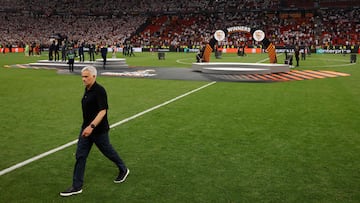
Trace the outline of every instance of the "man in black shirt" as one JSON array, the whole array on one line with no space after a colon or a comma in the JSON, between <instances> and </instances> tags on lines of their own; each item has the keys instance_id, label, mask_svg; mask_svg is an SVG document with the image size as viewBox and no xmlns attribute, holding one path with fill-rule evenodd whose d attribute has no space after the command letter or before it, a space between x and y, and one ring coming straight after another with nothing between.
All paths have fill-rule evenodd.
<instances>
[{"instance_id":1,"label":"man in black shirt","mask_svg":"<svg viewBox=\"0 0 360 203\"><path fill-rule=\"evenodd\" d=\"M83 42L81 43L80 44L78 50L80 59L79 60L80 62L84 62L84 46L85 46Z\"/></svg>"},{"instance_id":2,"label":"man in black shirt","mask_svg":"<svg viewBox=\"0 0 360 203\"><path fill-rule=\"evenodd\" d=\"M107 54L108 51L107 46L103 46L101 49L101 55L103 59L103 68L105 69L106 64Z\"/></svg>"},{"instance_id":3,"label":"man in black shirt","mask_svg":"<svg viewBox=\"0 0 360 203\"><path fill-rule=\"evenodd\" d=\"M90 43L89 48L90 61L95 61L95 56L94 55L96 46L95 48L95 44L91 44Z\"/></svg>"},{"instance_id":4,"label":"man in black shirt","mask_svg":"<svg viewBox=\"0 0 360 203\"><path fill-rule=\"evenodd\" d=\"M299 60L300 50L299 46L296 46L294 51L295 53L296 65L298 68L299 64Z\"/></svg>"},{"instance_id":5,"label":"man in black shirt","mask_svg":"<svg viewBox=\"0 0 360 203\"><path fill-rule=\"evenodd\" d=\"M53 41L49 48L49 61L52 61L54 56L53 54L56 48L55 41Z\"/></svg>"},{"instance_id":6,"label":"man in black shirt","mask_svg":"<svg viewBox=\"0 0 360 203\"><path fill-rule=\"evenodd\" d=\"M83 182L86 160L93 144L94 143L105 156L113 162L115 163L119 170L119 176L113 181L116 183L124 182L130 171L129 170L112 146L109 141L109 125L107 115L108 103L106 90L101 85L96 82L97 69L92 66L86 66L81 70L82 80L86 88L82 101L83 122L81 131L78 140L76 155L76 161L74 169L73 180L72 186L65 191L60 193L60 195L65 197L81 193L82 191Z\"/></svg>"}]
</instances>

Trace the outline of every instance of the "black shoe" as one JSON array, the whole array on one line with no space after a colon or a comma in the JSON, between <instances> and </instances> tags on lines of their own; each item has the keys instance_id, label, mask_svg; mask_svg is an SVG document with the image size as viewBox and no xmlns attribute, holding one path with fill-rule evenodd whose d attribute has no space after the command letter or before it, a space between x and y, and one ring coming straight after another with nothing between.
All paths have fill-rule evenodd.
<instances>
[{"instance_id":1,"label":"black shoe","mask_svg":"<svg viewBox=\"0 0 360 203\"><path fill-rule=\"evenodd\" d=\"M77 188L79 189L72 187L68 188L67 190L60 193L61 196L65 197L73 195L82 193L82 188Z\"/></svg>"},{"instance_id":2,"label":"black shoe","mask_svg":"<svg viewBox=\"0 0 360 203\"><path fill-rule=\"evenodd\" d=\"M126 172L120 172L118 176L114 181L114 183L121 183L125 181L130 172L130 170L128 169L126 169Z\"/></svg>"}]
</instances>

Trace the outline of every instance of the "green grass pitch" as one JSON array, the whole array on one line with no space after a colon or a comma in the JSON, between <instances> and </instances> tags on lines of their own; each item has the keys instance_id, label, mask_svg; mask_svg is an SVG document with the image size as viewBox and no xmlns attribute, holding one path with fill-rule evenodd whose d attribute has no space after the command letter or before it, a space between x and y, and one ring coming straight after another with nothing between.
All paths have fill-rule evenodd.
<instances>
[{"instance_id":1,"label":"green grass pitch","mask_svg":"<svg viewBox=\"0 0 360 203\"><path fill-rule=\"evenodd\" d=\"M19 168L0 177L0 202L193 202L360 202L360 118L360 64L350 64L350 56L327 54L321 55L313 54L296 69L331 70L352 74L348 77L344 77L271 83L219 82L183 98L114 128L110 132L111 142L132 172L123 184L112 183L117 174L117 168L94 147L89 156L86 169L84 190L82 194L66 198L60 197L58 193L71 185L74 161L75 145ZM11 166L76 139L81 126L81 106L80 101L84 88L79 75L62 75L53 70L6 68L13 64L22 64L46 58L45 54L40 57L26 57L22 54L0 54L0 171ZM193 81L123 78L99 76L98 81L107 88L109 100L109 122L112 124L209 83L204 81ZM131 66L170 67L190 67L195 58L195 53L166 53L166 60L157 60L156 53L136 53L136 57L126 57L127 63ZM212 57L211 61L257 62L267 58L266 54L250 54L244 57L224 53L222 60ZM283 62L284 56L279 54L279 63Z\"/></svg>"}]
</instances>

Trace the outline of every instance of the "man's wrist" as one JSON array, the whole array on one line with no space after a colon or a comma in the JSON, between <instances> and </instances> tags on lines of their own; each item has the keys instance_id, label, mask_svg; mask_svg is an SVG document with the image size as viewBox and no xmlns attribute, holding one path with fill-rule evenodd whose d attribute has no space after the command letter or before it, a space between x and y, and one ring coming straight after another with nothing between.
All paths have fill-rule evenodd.
<instances>
[{"instance_id":1,"label":"man's wrist","mask_svg":"<svg viewBox=\"0 0 360 203\"><path fill-rule=\"evenodd\" d=\"M95 124L90 124L90 127L94 129L96 127Z\"/></svg>"}]
</instances>

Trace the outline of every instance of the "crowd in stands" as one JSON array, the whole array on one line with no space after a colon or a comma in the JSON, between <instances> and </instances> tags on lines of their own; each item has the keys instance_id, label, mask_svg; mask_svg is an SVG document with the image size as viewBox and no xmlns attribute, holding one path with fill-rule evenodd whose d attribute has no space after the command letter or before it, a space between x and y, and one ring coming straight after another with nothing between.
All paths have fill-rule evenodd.
<instances>
[{"instance_id":1,"label":"crowd in stands","mask_svg":"<svg viewBox=\"0 0 360 203\"><path fill-rule=\"evenodd\" d=\"M209 41L213 36L216 30L241 25L253 28L258 28L264 31L269 39L277 46L295 45L295 44L308 46L351 45L359 44L360 38L360 23L359 21L360 9L335 9L327 10L319 9L308 12L266 12L260 11L256 12L252 11L207 13L206 14L194 13L179 15L155 17L151 19L150 25L142 32L132 37L133 43L139 46L150 46L155 42L161 45L170 46L188 46L195 45L197 46ZM253 40L250 33L235 33L222 44L229 46L235 46L248 45L259 46L259 43Z\"/></svg>"},{"instance_id":2,"label":"crowd in stands","mask_svg":"<svg viewBox=\"0 0 360 203\"><path fill-rule=\"evenodd\" d=\"M67 36L70 40L83 41L97 44L101 42L106 44L111 45L115 42L120 42L122 41L136 31L136 28L143 24L146 18L141 16L133 16L130 21L125 18L102 18L94 16L58 16L29 18L28 16L18 15L2 15L0 18L0 25L3 29L0 30L0 35L2 36L2 40L13 45L19 46L23 46L27 43L32 43L34 42L44 44L50 44L51 36L58 33L63 36Z\"/></svg>"},{"instance_id":3,"label":"crowd in stands","mask_svg":"<svg viewBox=\"0 0 360 203\"><path fill-rule=\"evenodd\" d=\"M74 1L68 0L56 1L34 0L30 1L22 0L15 1L9 0L0 0L0 44L23 47L27 44L41 44L45 46L51 45L50 36L58 33L74 41L90 44L123 45L127 39L135 46L149 47L154 46L200 46L210 40L216 30L239 25L262 29L273 43L278 46L293 44L316 46L341 45L351 45L358 44L360 39L359 29L360 29L359 10L360 2L355 0L342 0L338 1L328 0L294 1L284 0L195 0L191 1L181 0L124 0L120 1L112 0L97 0ZM241 45L258 46L249 33L235 33L222 44L228 46L237 46ZM336 8L329 8L336 2Z\"/></svg>"}]
</instances>

